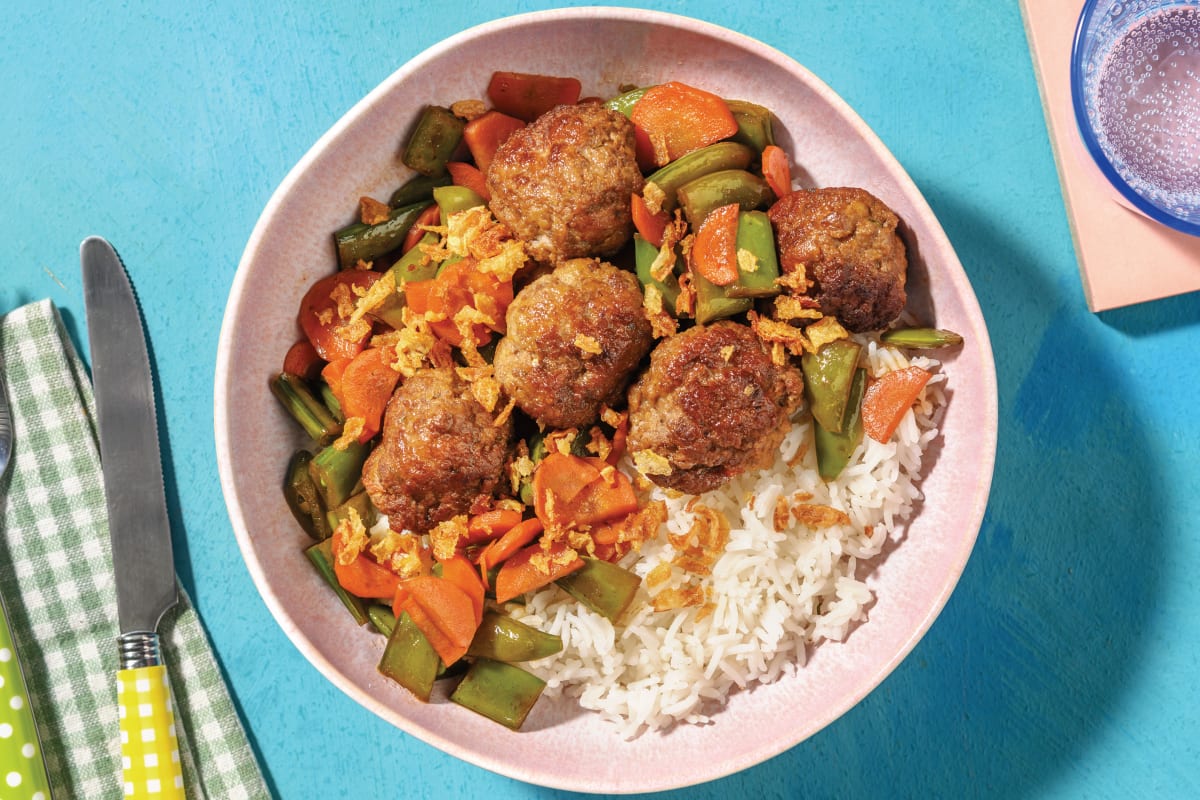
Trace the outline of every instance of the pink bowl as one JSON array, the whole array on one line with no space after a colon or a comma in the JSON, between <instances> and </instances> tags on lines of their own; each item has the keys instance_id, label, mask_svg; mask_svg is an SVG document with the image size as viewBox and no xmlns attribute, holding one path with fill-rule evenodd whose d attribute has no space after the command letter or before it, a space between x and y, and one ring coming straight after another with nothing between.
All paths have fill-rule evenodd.
<instances>
[{"instance_id":1,"label":"pink bowl","mask_svg":"<svg viewBox=\"0 0 1200 800\"><path fill-rule=\"evenodd\" d=\"M244 559L267 605L292 641L318 670L362 705L413 736L473 764L528 782L577 791L624 793L660 790L708 781L757 764L804 740L843 714L879 684L915 645L942 609L966 564L984 514L993 469L997 419L995 372L988 335L975 295L946 235L911 179L870 129L832 90L789 57L747 37L684 17L632 9L582 8L515 16L470 29L433 47L403 66L357 105L314 145L273 194L251 237L233 283L220 338L215 389L216 439L222 487ZM604 721L565 702L540 702L521 733L513 733L449 702L420 703L375 671L383 639L360 631L299 552L307 541L281 499L281 474L290 453L303 442L266 387L296 335L295 311L306 287L335 264L330 232L348 222L361 194L383 198L408 175L398 159L398 144L421 105L481 96L493 69L577 76L587 95L612 96L623 83L643 85L675 79L770 107L778 116L777 139L798 160L800 181L813 186L864 186L898 213L911 254L911 305L924 322L961 332L967 344L944 360L950 396L940 447L922 486L927 499L902 540L868 579L878 599L846 642L818 646L806 667L774 684L735 694L710 726L685 726L624 742Z\"/></svg>"}]
</instances>

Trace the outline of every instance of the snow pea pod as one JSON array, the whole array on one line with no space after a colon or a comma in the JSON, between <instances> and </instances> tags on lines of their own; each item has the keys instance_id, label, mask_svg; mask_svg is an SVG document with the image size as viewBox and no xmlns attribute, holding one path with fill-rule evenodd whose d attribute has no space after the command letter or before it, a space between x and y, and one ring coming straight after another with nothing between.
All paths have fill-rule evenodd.
<instances>
[{"instance_id":1,"label":"snow pea pod","mask_svg":"<svg viewBox=\"0 0 1200 800\"><path fill-rule=\"evenodd\" d=\"M672 273L665 276L663 280L656 279L651 272L651 268L659 254L659 250L639 234L635 234L634 239L636 272L639 280L644 286L653 286L657 289L663 300L663 308L674 317L676 301L680 292L680 287L676 275ZM677 263L682 263L682 255L677 245L676 252Z\"/></svg>"},{"instance_id":2,"label":"snow pea pod","mask_svg":"<svg viewBox=\"0 0 1200 800\"><path fill-rule=\"evenodd\" d=\"M308 465L311 460L311 453L300 449L292 456L287 469L284 487L285 500L295 518L310 537L319 541L329 537L332 531L326 519L325 512L316 489L308 472Z\"/></svg>"},{"instance_id":3,"label":"snow pea pod","mask_svg":"<svg viewBox=\"0 0 1200 800\"><path fill-rule=\"evenodd\" d=\"M753 210L773 202L775 196L765 180L743 169L728 169L711 173L686 183L678 189L677 199L694 231L709 213L716 208L736 203L744 210Z\"/></svg>"},{"instance_id":4,"label":"snow pea pod","mask_svg":"<svg viewBox=\"0 0 1200 800\"><path fill-rule=\"evenodd\" d=\"M825 344L815 353L805 353L801 359L805 385L805 392L813 418L828 431L836 433L842 432L847 405L862 346L849 339L839 339Z\"/></svg>"},{"instance_id":5,"label":"snow pea pod","mask_svg":"<svg viewBox=\"0 0 1200 800\"><path fill-rule=\"evenodd\" d=\"M702 148L687 154L651 174L647 179L647 183L653 183L666 195L662 204L663 210L672 211L678 206L677 193L682 186L706 175L720 171L733 169L744 170L750 163L754 155L752 148L740 143L731 141L723 141Z\"/></svg>"},{"instance_id":6,"label":"snow pea pod","mask_svg":"<svg viewBox=\"0 0 1200 800\"><path fill-rule=\"evenodd\" d=\"M738 126L738 133L734 136L734 140L748 145L760 154L767 145L775 144L773 134L773 117L770 110L760 105L742 100L727 100L726 102Z\"/></svg>"},{"instance_id":7,"label":"snow pea pod","mask_svg":"<svg viewBox=\"0 0 1200 800\"><path fill-rule=\"evenodd\" d=\"M305 549L306 556L326 582L340 599L354 618L357 624L362 625L366 624L369 620L364 602L359 598L346 592L337 580L333 565L332 540L328 538Z\"/></svg>"},{"instance_id":8,"label":"snow pea pod","mask_svg":"<svg viewBox=\"0 0 1200 800\"><path fill-rule=\"evenodd\" d=\"M403 150L402 161L406 166L426 176L440 176L446 173L446 165L461 142L465 123L448 109L438 106L430 105L425 107Z\"/></svg>"},{"instance_id":9,"label":"snow pea pod","mask_svg":"<svg viewBox=\"0 0 1200 800\"><path fill-rule=\"evenodd\" d=\"M360 261L369 263L387 254L400 249L408 232L421 213L430 204L427 200L391 209L385 221L372 225L359 222L344 227L335 232L334 237L340 266L344 269L352 268Z\"/></svg>"},{"instance_id":10,"label":"snow pea pod","mask_svg":"<svg viewBox=\"0 0 1200 800\"><path fill-rule=\"evenodd\" d=\"M435 650L405 611L397 618L378 666L378 671L403 686L424 702L429 701L441 662Z\"/></svg>"},{"instance_id":11,"label":"snow pea pod","mask_svg":"<svg viewBox=\"0 0 1200 800\"><path fill-rule=\"evenodd\" d=\"M557 585L590 609L614 622L619 620L633 601L642 579L634 573L619 566L600 559L584 556L584 567L557 580Z\"/></svg>"},{"instance_id":12,"label":"snow pea pod","mask_svg":"<svg viewBox=\"0 0 1200 800\"><path fill-rule=\"evenodd\" d=\"M859 367L855 371L846 405L843 423L843 430L839 432L828 431L818 422L814 421L814 436L819 476L826 481L835 480L840 474L847 464L862 438L863 428L861 409L866 383L866 368Z\"/></svg>"},{"instance_id":13,"label":"snow pea pod","mask_svg":"<svg viewBox=\"0 0 1200 800\"><path fill-rule=\"evenodd\" d=\"M516 662L534 660L547 657L562 650L563 645L560 637L539 630L505 615L490 610L485 615L471 643L467 655L506 662Z\"/></svg>"},{"instance_id":14,"label":"snow pea pod","mask_svg":"<svg viewBox=\"0 0 1200 800\"><path fill-rule=\"evenodd\" d=\"M450 697L452 701L504 725L513 730L518 730L545 688L545 681L518 667L504 662L480 658L471 665L463 679Z\"/></svg>"}]
</instances>

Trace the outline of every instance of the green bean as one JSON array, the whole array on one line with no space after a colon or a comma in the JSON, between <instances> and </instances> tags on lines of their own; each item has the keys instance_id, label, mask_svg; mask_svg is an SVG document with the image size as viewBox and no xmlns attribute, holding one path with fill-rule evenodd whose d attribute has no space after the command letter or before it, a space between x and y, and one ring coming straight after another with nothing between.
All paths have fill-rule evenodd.
<instances>
[{"instance_id":1,"label":"green bean","mask_svg":"<svg viewBox=\"0 0 1200 800\"><path fill-rule=\"evenodd\" d=\"M311 454L304 450L298 450L291 458L287 468L284 486L285 499L293 515L310 537L319 541L331 535L331 529L326 519L325 511L316 488L312 481L308 471Z\"/></svg>"},{"instance_id":2,"label":"green bean","mask_svg":"<svg viewBox=\"0 0 1200 800\"><path fill-rule=\"evenodd\" d=\"M828 431L835 433L842 432L847 405L862 346L850 339L839 339L825 344L815 353L805 353L801 360L807 398L813 418Z\"/></svg>"},{"instance_id":3,"label":"green bean","mask_svg":"<svg viewBox=\"0 0 1200 800\"><path fill-rule=\"evenodd\" d=\"M486 200L468 187L452 185L435 188L432 195L441 212L441 224L446 225L449 217L456 213L480 206L486 205Z\"/></svg>"},{"instance_id":4,"label":"green bean","mask_svg":"<svg viewBox=\"0 0 1200 800\"><path fill-rule=\"evenodd\" d=\"M641 578L634 573L619 566L600 559L584 556L584 567L556 581L557 585L587 607L614 622L619 621L633 601L641 584Z\"/></svg>"},{"instance_id":5,"label":"green bean","mask_svg":"<svg viewBox=\"0 0 1200 800\"><path fill-rule=\"evenodd\" d=\"M341 600L359 625L365 625L369 620L365 605L361 599L350 594L343 589L337 579L333 564L332 539L326 539L305 549L306 556Z\"/></svg>"},{"instance_id":6,"label":"green bean","mask_svg":"<svg viewBox=\"0 0 1200 800\"><path fill-rule=\"evenodd\" d=\"M623 93L610 99L604 103L605 108L618 112L627 117L631 115L633 107L641 98L650 87L639 87Z\"/></svg>"},{"instance_id":7,"label":"green bean","mask_svg":"<svg viewBox=\"0 0 1200 800\"><path fill-rule=\"evenodd\" d=\"M659 253L659 249L638 234L634 233L635 261L637 277L644 287L654 286L662 297L664 309L674 317L676 301L680 292L679 280L674 273L666 275L663 280L659 280L652 275L651 268ZM678 247L675 248L677 263L682 263L682 255Z\"/></svg>"},{"instance_id":8,"label":"green bean","mask_svg":"<svg viewBox=\"0 0 1200 800\"><path fill-rule=\"evenodd\" d=\"M402 157L403 164L423 175L436 177L445 174L445 165L460 144L465 123L446 108L429 105L424 110L406 144Z\"/></svg>"},{"instance_id":9,"label":"green bean","mask_svg":"<svg viewBox=\"0 0 1200 800\"><path fill-rule=\"evenodd\" d=\"M369 495L364 491L358 491L341 504L328 510L326 517L330 529L336 529L343 520L349 518L352 509L357 513L364 526L369 529L374 526L378 519L378 511L370 501Z\"/></svg>"},{"instance_id":10,"label":"green bean","mask_svg":"<svg viewBox=\"0 0 1200 800\"><path fill-rule=\"evenodd\" d=\"M766 213L759 211L740 212L736 244L739 255L739 276L737 281L726 288L726 296L757 298L777 295L781 291L775 280L779 277L779 269L772 226ZM742 251L749 253L756 267L753 271L746 269L740 258Z\"/></svg>"},{"instance_id":11,"label":"green bean","mask_svg":"<svg viewBox=\"0 0 1200 800\"><path fill-rule=\"evenodd\" d=\"M862 439L863 428L861 412L862 398L865 391L867 369L859 367L855 371L845 409L843 420L843 430L839 433L829 431L814 419L814 437L819 476L828 481L837 479Z\"/></svg>"},{"instance_id":12,"label":"green bean","mask_svg":"<svg viewBox=\"0 0 1200 800\"><path fill-rule=\"evenodd\" d=\"M880 341L900 347L915 349L934 349L961 345L964 337L952 331L928 328L908 328L889 330L880 335Z\"/></svg>"},{"instance_id":13,"label":"green bean","mask_svg":"<svg viewBox=\"0 0 1200 800\"><path fill-rule=\"evenodd\" d=\"M761 153L765 147L774 143L772 114L770 110L758 104L740 100L727 100L726 102L738 125L738 132L732 140L751 146L756 152Z\"/></svg>"},{"instance_id":14,"label":"green bean","mask_svg":"<svg viewBox=\"0 0 1200 800\"><path fill-rule=\"evenodd\" d=\"M340 426L344 421L345 417L341 409L340 403L334 394L331 387L324 381L319 381L319 391L322 401L329 412Z\"/></svg>"},{"instance_id":15,"label":"green bean","mask_svg":"<svg viewBox=\"0 0 1200 800\"><path fill-rule=\"evenodd\" d=\"M386 606L374 603L367 607L367 613L370 623L381 633L386 637L390 638L396 624L396 619L392 611Z\"/></svg>"},{"instance_id":16,"label":"green bean","mask_svg":"<svg viewBox=\"0 0 1200 800\"><path fill-rule=\"evenodd\" d=\"M378 671L407 689L424 702L429 701L441 662L435 650L405 611L397 618L378 666Z\"/></svg>"},{"instance_id":17,"label":"green bean","mask_svg":"<svg viewBox=\"0 0 1200 800\"><path fill-rule=\"evenodd\" d=\"M309 436L321 444L327 444L339 435L342 426L333 416L323 402L315 397L301 377L284 372L277 375L269 381L270 390Z\"/></svg>"},{"instance_id":18,"label":"green bean","mask_svg":"<svg viewBox=\"0 0 1200 800\"><path fill-rule=\"evenodd\" d=\"M407 181L393 192L388 202L389 206L395 208L420 202L428 203L432 201L434 188L451 184L451 177L447 174L435 177L418 174Z\"/></svg>"},{"instance_id":19,"label":"green bean","mask_svg":"<svg viewBox=\"0 0 1200 800\"><path fill-rule=\"evenodd\" d=\"M495 611L489 611L484 614L482 622L471 643L467 655L507 662L529 661L547 657L561 651L563 646L561 638L544 632Z\"/></svg>"},{"instance_id":20,"label":"green bean","mask_svg":"<svg viewBox=\"0 0 1200 800\"><path fill-rule=\"evenodd\" d=\"M546 683L536 676L508 663L481 658L473 663L451 696L451 700L513 730L519 729L544 689Z\"/></svg>"},{"instance_id":21,"label":"green bean","mask_svg":"<svg viewBox=\"0 0 1200 800\"><path fill-rule=\"evenodd\" d=\"M684 184L677 191L678 201L694 231L710 211L722 206L737 202L743 210L752 210L771 203L775 197L765 180L742 169L730 169L711 173Z\"/></svg>"},{"instance_id":22,"label":"green bean","mask_svg":"<svg viewBox=\"0 0 1200 800\"><path fill-rule=\"evenodd\" d=\"M371 226L360 222L349 225L335 232L334 237L340 265L344 269L353 267L360 261L369 263L400 248L415 221L430 204L426 201L391 209L387 220Z\"/></svg>"},{"instance_id":23,"label":"green bean","mask_svg":"<svg viewBox=\"0 0 1200 800\"><path fill-rule=\"evenodd\" d=\"M353 494L360 480L363 463L370 451L369 445L353 441L341 450L331 444L316 454L309 465L309 472L326 508L335 508L341 505Z\"/></svg>"},{"instance_id":24,"label":"green bean","mask_svg":"<svg viewBox=\"0 0 1200 800\"><path fill-rule=\"evenodd\" d=\"M647 179L647 183L653 183L666 195L662 204L663 210L672 211L678 206L677 193L682 186L701 177L716 172L732 169L744 169L749 166L754 154L751 148L741 143L730 141L722 141L687 154L651 174Z\"/></svg>"}]
</instances>

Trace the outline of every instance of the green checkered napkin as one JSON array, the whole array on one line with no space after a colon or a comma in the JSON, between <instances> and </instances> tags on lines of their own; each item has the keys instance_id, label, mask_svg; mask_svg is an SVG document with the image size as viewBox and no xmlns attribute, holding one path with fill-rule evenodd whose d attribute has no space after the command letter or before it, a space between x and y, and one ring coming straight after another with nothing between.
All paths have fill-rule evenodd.
<instances>
[{"instance_id":1,"label":"green checkered napkin","mask_svg":"<svg viewBox=\"0 0 1200 800\"><path fill-rule=\"evenodd\" d=\"M115 685L118 626L107 519L94 418L94 403L91 384L52 303L46 300L16 309L0 320L0 362L13 408L16 441L10 473L0 484L0 586L25 674L55 798L104 798L121 796L118 722ZM181 601L160 624L162 649L173 687L181 754L189 797L227 800L270 797L197 615L181 588Z\"/></svg>"}]
</instances>

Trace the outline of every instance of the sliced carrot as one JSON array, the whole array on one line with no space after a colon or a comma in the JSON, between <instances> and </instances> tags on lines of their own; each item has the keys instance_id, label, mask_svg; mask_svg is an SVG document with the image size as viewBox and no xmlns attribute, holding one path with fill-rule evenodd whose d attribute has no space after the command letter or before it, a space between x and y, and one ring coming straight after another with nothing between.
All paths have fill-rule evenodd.
<instances>
[{"instance_id":1,"label":"sliced carrot","mask_svg":"<svg viewBox=\"0 0 1200 800\"><path fill-rule=\"evenodd\" d=\"M342 564L339 556L343 546L342 535L335 530L332 536L333 565L336 578L341 586L349 593L361 598L384 599L393 597L400 582L400 577L362 552L350 564Z\"/></svg>"},{"instance_id":2,"label":"sliced carrot","mask_svg":"<svg viewBox=\"0 0 1200 800\"><path fill-rule=\"evenodd\" d=\"M584 458L565 454L555 451L544 457L538 465L533 477L532 485L535 501L535 512L539 518L545 519L547 515L547 505L570 504L586 486L600 478L600 471L592 462Z\"/></svg>"},{"instance_id":3,"label":"sliced carrot","mask_svg":"<svg viewBox=\"0 0 1200 800\"><path fill-rule=\"evenodd\" d=\"M656 214L650 211L642 195L634 193L631 197L632 220L635 228L642 237L657 248L661 247L665 229L670 220L669 214L665 211L661 210Z\"/></svg>"},{"instance_id":4,"label":"sliced carrot","mask_svg":"<svg viewBox=\"0 0 1200 800\"><path fill-rule=\"evenodd\" d=\"M401 248L402 254L406 253L414 248L425 234L424 226L430 226L437 225L440 220L440 208L435 204L431 204L417 218L407 233Z\"/></svg>"},{"instance_id":5,"label":"sliced carrot","mask_svg":"<svg viewBox=\"0 0 1200 800\"><path fill-rule=\"evenodd\" d=\"M396 588L393 601L393 611L398 618L403 611L407 613L433 647L445 665L454 664L464 656L477 629L474 607L468 594L450 581L431 576L421 576L403 581Z\"/></svg>"},{"instance_id":6,"label":"sliced carrot","mask_svg":"<svg viewBox=\"0 0 1200 800\"><path fill-rule=\"evenodd\" d=\"M723 99L715 94L678 82L673 81L650 87L631 109L630 120L644 130L655 147L656 162L665 154L657 151L665 145L667 161L673 161L685 154L735 135L738 130L737 122Z\"/></svg>"},{"instance_id":7,"label":"sliced carrot","mask_svg":"<svg viewBox=\"0 0 1200 800\"><path fill-rule=\"evenodd\" d=\"M611 449L606 459L609 464L615 466L626 451L629 428L629 416L628 411L620 413L620 418L615 427L611 442Z\"/></svg>"},{"instance_id":8,"label":"sliced carrot","mask_svg":"<svg viewBox=\"0 0 1200 800\"><path fill-rule=\"evenodd\" d=\"M772 190L779 199L792 192L792 183L787 155L784 150L776 145L767 145L762 151L762 166L763 176Z\"/></svg>"},{"instance_id":9,"label":"sliced carrot","mask_svg":"<svg viewBox=\"0 0 1200 800\"><path fill-rule=\"evenodd\" d=\"M490 193L487 187L484 175L478 168L468 163L451 161L446 163L446 169L450 174L452 181L455 185L465 187L476 193L485 200L490 200Z\"/></svg>"},{"instance_id":10,"label":"sliced carrot","mask_svg":"<svg viewBox=\"0 0 1200 800\"><path fill-rule=\"evenodd\" d=\"M555 452L548 455L540 462L533 478L535 515L547 526L556 527L591 525L622 516L637 509L637 499L629 479L599 458L584 458Z\"/></svg>"},{"instance_id":11,"label":"sliced carrot","mask_svg":"<svg viewBox=\"0 0 1200 800\"><path fill-rule=\"evenodd\" d=\"M717 286L727 286L738 280L737 241L740 207L736 202L711 210L701 223L696 234L691 254L691 263L699 274Z\"/></svg>"},{"instance_id":12,"label":"sliced carrot","mask_svg":"<svg viewBox=\"0 0 1200 800\"><path fill-rule=\"evenodd\" d=\"M634 128L635 148L635 156L639 169L644 173L649 173L668 163L667 154L663 153L660 161L656 153L655 148L647 132L635 124Z\"/></svg>"},{"instance_id":13,"label":"sliced carrot","mask_svg":"<svg viewBox=\"0 0 1200 800\"><path fill-rule=\"evenodd\" d=\"M476 627L481 623L484 605L485 589L478 574L472 564L463 555L456 555L452 558L441 562L442 578L449 581L466 593L470 599L475 613L475 621Z\"/></svg>"},{"instance_id":14,"label":"sliced carrot","mask_svg":"<svg viewBox=\"0 0 1200 800\"><path fill-rule=\"evenodd\" d=\"M496 150L516 131L525 127L525 121L492 109L467 123L463 131L463 137L479 170L486 175Z\"/></svg>"},{"instance_id":15,"label":"sliced carrot","mask_svg":"<svg viewBox=\"0 0 1200 800\"><path fill-rule=\"evenodd\" d=\"M531 544L544 529L543 522L537 516L523 521L506 532L503 536L487 545L479 556L479 567L485 572L504 562L523 547Z\"/></svg>"},{"instance_id":16,"label":"sliced carrot","mask_svg":"<svg viewBox=\"0 0 1200 800\"><path fill-rule=\"evenodd\" d=\"M565 542L556 542L545 552L540 544L534 544L520 550L504 562L496 576L495 594L497 602L503 603L520 595L542 588L550 583L583 567L585 562L576 554L572 559L564 558L568 548ZM545 559L534 557L545 554Z\"/></svg>"},{"instance_id":17,"label":"sliced carrot","mask_svg":"<svg viewBox=\"0 0 1200 800\"><path fill-rule=\"evenodd\" d=\"M474 323L469 330L477 347L490 341L492 332L503 333L505 329L505 313L514 296L512 281L500 281L494 275L477 270L475 260L469 257L458 261L445 264L436 278L426 281L405 283L405 293L409 307L414 313L431 313L441 318L429 324L439 338L454 346L462 346L463 337L454 321L454 316L467 306L476 307L486 304L492 323Z\"/></svg>"},{"instance_id":18,"label":"sliced carrot","mask_svg":"<svg viewBox=\"0 0 1200 800\"><path fill-rule=\"evenodd\" d=\"M931 377L931 373L919 367L912 366L902 369L894 370L869 383L864 393L861 412L864 432L879 442L888 442L904 415L911 407Z\"/></svg>"},{"instance_id":19,"label":"sliced carrot","mask_svg":"<svg viewBox=\"0 0 1200 800\"><path fill-rule=\"evenodd\" d=\"M522 512L512 509L505 509L501 508L487 511L470 518L468 522L468 529L465 544L476 544L493 540L498 538L522 521Z\"/></svg>"},{"instance_id":20,"label":"sliced carrot","mask_svg":"<svg viewBox=\"0 0 1200 800\"><path fill-rule=\"evenodd\" d=\"M361 291L369 288L381 275L373 271L350 269L330 275L315 282L302 299L299 314L301 328L321 358L327 361L354 356L366 347L366 337L357 341L347 338L341 328L345 320L339 317L339 297L352 299L356 297L355 290Z\"/></svg>"},{"instance_id":21,"label":"sliced carrot","mask_svg":"<svg viewBox=\"0 0 1200 800\"><path fill-rule=\"evenodd\" d=\"M283 371L303 378L307 380L312 380L319 376L324 363L312 343L306 339L297 342L291 346L285 355L283 366Z\"/></svg>"},{"instance_id":22,"label":"sliced carrot","mask_svg":"<svg viewBox=\"0 0 1200 800\"><path fill-rule=\"evenodd\" d=\"M557 105L572 105L578 102L581 92L581 82L576 78L498 71L493 73L487 89L487 95L494 108L503 113L530 123Z\"/></svg>"},{"instance_id":23,"label":"sliced carrot","mask_svg":"<svg viewBox=\"0 0 1200 800\"><path fill-rule=\"evenodd\" d=\"M321 371L321 376L330 388L339 404L343 404L342 383L344 372L353 359L352 357L346 357L333 360L326 364Z\"/></svg>"},{"instance_id":24,"label":"sliced carrot","mask_svg":"<svg viewBox=\"0 0 1200 800\"><path fill-rule=\"evenodd\" d=\"M348 363L341 377L341 394L337 395L341 404L343 413L347 418L360 417L365 421L359 441L365 444L380 430L385 409L400 378L400 374L391 368L391 360L385 347L367 348Z\"/></svg>"}]
</instances>

